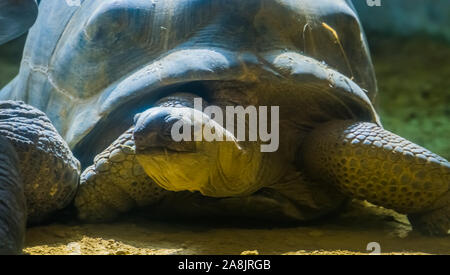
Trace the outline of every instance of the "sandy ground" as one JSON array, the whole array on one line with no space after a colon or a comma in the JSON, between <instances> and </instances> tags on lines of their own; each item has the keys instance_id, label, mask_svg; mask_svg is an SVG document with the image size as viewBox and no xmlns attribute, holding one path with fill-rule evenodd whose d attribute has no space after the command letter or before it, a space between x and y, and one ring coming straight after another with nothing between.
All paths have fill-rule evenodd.
<instances>
[{"instance_id":1,"label":"sandy ground","mask_svg":"<svg viewBox=\"0 0 450 275\"><path fill-rule=\"evenodd\" d=\"M129 217L113 223L103 224L53 224L28 229L25 254L103 254L112 255L135 254L368 254L367 245L372 242L378 242L382 254L450 254L450 237L440 238L423 236L412 230L405 216L367 203L353 202L342 214L314 225L278 228L228 225L203 224L199 225L186 223L162 222L149 221L138 217Z\"/></svg>"}]
</instances>

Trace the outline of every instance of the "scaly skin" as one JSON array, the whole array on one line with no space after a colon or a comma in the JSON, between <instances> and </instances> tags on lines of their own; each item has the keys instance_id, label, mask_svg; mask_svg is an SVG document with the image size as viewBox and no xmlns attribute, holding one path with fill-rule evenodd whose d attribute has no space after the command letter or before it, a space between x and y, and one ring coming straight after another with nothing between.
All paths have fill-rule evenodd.
<instances>
[{"instance_id":1,"label":"scaly skin","mask_svg":"<svg viewBox=\"0 0 450 275\"><path fill-rule=\"evenodd\" d=\"M13 147L8 141L2 137L0 137L0 255L11 254L20 254L22 249L25 235L26 219L26 202L23 184L19 172L18 159Z\"/></svg>"},{"instance_id":2,"label":"scaly skin","mask_svg":"<svg viewBox=\"0 0 450 275\"><path fill-rule=\"evenodd\" d=\"M78 210L78 217L82 220L90 222L94 222L109 221L117 217L120 213L124 213L136 206L145 206L157 203L168 192L156 185L147 175L137 161L134 151L134 142L132 136L134 128L130 128L114 142L104 151L95 158L94 164L86 169L81 176L80 186L79 191L75 200L75 205Z\"/></svg>"},{"instance_id":3,"label":"scaly skin","mask_svg":"<svg viewBox=\"0 0 450 275\"><path fill-rule=\"evenodd\" d=\"M435 235L443 235L448 234L450 227L450 195L449 191L450 177L450 162L427 150L372 123L348 121L332 121L321 126L310 134L303 145L303 164L308 175L323 182L334 183L341 191L350 196L365 200L384 207L393 209L401 213L408 214L413 227L423 232Z\"/></svg>"},{"instance_id":4,"label":"scaly skin","mask_svg":"<svg viewBox=\"0 0 450 275\"><path fill-rule=\"evenodd\" d=\"M55 211L63 208L71 202L77 190L80 172L80 164L71 152L66 143L59 135L44 113L22 102L8 101L1 101L0 106L0 135L8 139L16 150L19 160L19 169L24 185L27 204L28 223L36 223L42 221Z\"/></svg>"},{"instance_id":5,"label":"scaly skin","mask_svg":"<svg viewBox=\"0 0 450 275\"><path fill-rule=\"evenodd\" d=\"M98 222L111 221L122 213L126 212L137 206L143 207L153 205L157 203L169 192L160 187L147 175L142 167L138 162L135 153L135 145L133 135L134 127L131 127L100 154L95 157L94 164L89 167L82 173L80 183L80 188L75 200L75 205L77 209L79 218L84 221L93 222ZM190 100L184 101L182 97L177 97L173 98L169 96L156 104L156 106L177 105L183 106L191 104Z\"/></svg>"}]
</instances>

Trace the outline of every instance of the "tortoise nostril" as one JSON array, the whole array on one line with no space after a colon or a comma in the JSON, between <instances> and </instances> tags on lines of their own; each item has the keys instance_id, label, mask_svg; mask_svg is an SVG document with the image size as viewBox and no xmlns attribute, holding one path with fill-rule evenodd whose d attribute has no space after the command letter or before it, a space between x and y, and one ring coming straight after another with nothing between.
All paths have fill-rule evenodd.
<instances>
[{"instance_id":1,"label":"tortoise nostril","mask_svg":"<svg viewBox=\"0 0 450 275\"><path fill-rule=\"evenodd\" d=\"M156 132L152 132L148 133L144 132L136 132L134 133L134 137L135 145L137 149L141 149L158 146L161 146L160 141L159 143L160 139L158 137L158 133Z\"/></svg>"}]
</instances>

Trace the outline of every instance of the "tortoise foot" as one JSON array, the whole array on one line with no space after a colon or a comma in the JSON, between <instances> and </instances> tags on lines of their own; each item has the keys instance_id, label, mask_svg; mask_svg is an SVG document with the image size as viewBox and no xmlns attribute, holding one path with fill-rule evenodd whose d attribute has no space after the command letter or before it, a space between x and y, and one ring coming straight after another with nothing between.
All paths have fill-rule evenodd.
<instances>
[{"instance_id":1,"label":"tortoise foot","mask_svg":"<svg viewBox=\"0 0 450 275\"><path fill-rule=\"evenodd\" d=\"M424 234L428 235L437 236L450 236L450 192L448 192L443 198L444 201L446 201L446 206L430 211L423 213L412 214L408 215L408 219L409 219L414 229L419 231Z\"/></svg>"},{"instance_id":2,"label":"tortoise foot","mask_svg":"<svg viewBox=\"0 0 450 275\"><path fill-rule=\"evenodd\" d=\"M161 197L165 194L165 191L156 185L145 173L138 163L134 154L134 143L132 137L133 127L123 134L112 144L94 159L94 164L86 169L81 176L79 190L75 200L75 205L77 209L79 219L86 222L105 222L113 220L121 214L126 212L138 206L146 206L158 202Z\"/></svg>"}]
</instances>

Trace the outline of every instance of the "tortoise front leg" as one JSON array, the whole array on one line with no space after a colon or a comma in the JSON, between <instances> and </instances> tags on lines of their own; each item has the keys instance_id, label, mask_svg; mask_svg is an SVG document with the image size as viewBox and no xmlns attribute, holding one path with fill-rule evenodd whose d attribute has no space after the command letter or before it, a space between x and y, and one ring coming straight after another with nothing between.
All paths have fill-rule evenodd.
<instances>
[{"instance_id":1,"label":"tortoise front leg","mask_svg":"<svg viewBox=\"0 0 450 275\"><path fill-rule=\"evenodd\" d=\"M78 186L79 176L79 162L73 155L65 142L58 133L44 113L22 102L10 101L0 101L0 136L2 140L0 144L0 253L20 253L23 242L25 227L25 220L28 224L41 222L68 205L75 195Z\"/></svg>"},{"instance_id":2,"label":"tortoise front leg","mask_svg":"<svg viewBox=\"0 0 450 275\"><path fill-rule=\"evenodd\" d=\"M94 158L94 164L88 167L82 174L80 180L80 186L75 200L78 216L81 220L89 222L100 222L111 221L121 214L126 212L137 206L143 206L155 204L165 195L166 191L159 187L147 176L137 160L134 150L134 143L132 135L134 127L132 127L123 134L106 149Z\"/></svg>"},{"instance_id":3,"label":"tortoise front leg","mask_svg":"<svg viewBox=\"0 0 450 275\"><path fill-rule=\"evenodd\" d=\"M26 202L24 192L24 187L21 179L19 175L19 169L17 156L11 144L5 139L0 136L0 255L9 254L21 254L25 236L26 220L27 216L26 211Z\"/></svg>"},{"instance_id":4,"label":"tortoise front leg","mask_svg":"<svg viewBox=\"0 0 450 275\"><path fill-rule=\"evenodd\" d=\"M302 150L302 160L307 174L312 178L334 183L345 193L353 197L367 200L375 204L407 214L414 228L426 233L434 235L447 235L450 231L450 194L449 190L450 176L450 162L423 148L372 123L349 121L333 121L316 128L306 139Z\"/></svg>"}]
</instances>

